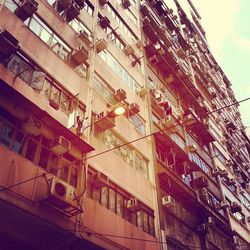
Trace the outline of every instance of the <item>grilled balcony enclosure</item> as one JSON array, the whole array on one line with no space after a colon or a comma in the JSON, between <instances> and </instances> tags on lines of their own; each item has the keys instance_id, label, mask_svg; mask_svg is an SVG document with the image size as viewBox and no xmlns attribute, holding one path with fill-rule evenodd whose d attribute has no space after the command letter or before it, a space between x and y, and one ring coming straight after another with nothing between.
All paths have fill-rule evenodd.
<instances>
[{"instance_id":1,"label":"grilled balcony enclosure","mask_svg":"<svg viewBox=\"0 0 250 250\"><path fill-rule=\"evenodd\" d=\"M211 132L210 133L209 127L205 121L200 118L194 113L191 112L185 116L184 117L184 122L187 128L189 129L199 137L204 144L211 143L209 142L215 141L215 139Z\"/></svg>"},{"instance_id":2,"label":"grilled balcony enclosure","mask_svg":"<svg viewBox=\"0 0 250 250\"><path fill-rule=\"evenodd\" d=\"M38 10L38 3L34 0L24 0L21 4L15 11L16 16L20 18L23 21L27 20L30 17Z\"/></svg>"},{"instance_id":3,"label":"grilled balcony enclosure","mask_svg":"<svg viewBox=\"0 0 250 250\"><path fill-rule=\"evenodd\" d=\"M18 40L10 34L7 30L1 29L0 32L0 45L1 43L0 50L0 63L7 59L17 51L19 47L18 44Z\"/></svg>"}]
</instances>

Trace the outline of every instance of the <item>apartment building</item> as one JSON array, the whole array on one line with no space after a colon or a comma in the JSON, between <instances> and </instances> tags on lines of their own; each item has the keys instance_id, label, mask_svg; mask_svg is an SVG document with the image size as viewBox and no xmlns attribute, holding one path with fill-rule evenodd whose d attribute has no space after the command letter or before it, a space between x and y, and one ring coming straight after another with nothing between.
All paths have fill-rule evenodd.
<instances>
[{"instance_id":1,"label":"apartment building","mask_svg":"<svg viewBox=\"0 0 250 250\"><path fill-rule=\"evenodd\" d=\"M209 50L204 31L200 23L201 18L191 1L131 0L23 0L4 0L0 6L0 158L2 171L0 177L0 249L143 249L147 250L198 249L217 250L250 249L250 200L249 171L250 140L242 123L237 103L229 80Z\"/></svg>"}]
</instances>

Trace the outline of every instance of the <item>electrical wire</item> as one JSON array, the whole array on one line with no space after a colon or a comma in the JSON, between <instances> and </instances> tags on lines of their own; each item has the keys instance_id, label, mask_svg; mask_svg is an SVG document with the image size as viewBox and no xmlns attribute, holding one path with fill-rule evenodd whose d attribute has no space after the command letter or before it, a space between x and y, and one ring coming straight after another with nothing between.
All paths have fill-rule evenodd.
<instances>
[{"instance_id":1,"label":"electrical wire","mask_svg":"<svg viewBox=\"0 0 250 250\"><path fill-rule=\"evenodd\" d=\"M157 244L168 244L167 242L156 240L151 240L147 239L139 238L132 237L119 235L109 234L100 233L92 231L82 230L69 229L63 228L59 228L62 229L71 233L75 232L80 233L84 233L88 235L96 235L109 237L116 238L125 239L138 241L149 242ZM33 227L37 227L41 228L42 227L50 229L53 227L51 226L42 225L27 223L14 221L4 220L0 219L1 222L3 223L20 225ZM189 245L185 245L181 243L181 245L189 248L199 249L203 249L202 248L195 246ZM165 235L170 238L176 242L177 240L169 235Z\"/></svg>"},{"instance_id":2,"label":"electrical wire","mask_svg":"<svg viewBox=\"0 0 250 250\"><path fill-rule=\"evenodd\" d=\"M180 122L179 120L178 124L176 124L167 128L161 129L157 131L144 136L140 137L136 139L125 143L109 149L105 150L101 152L85 158L82 160L87 160L109 152L122 147L138 141L154 135L165 131L170 130L175 127L186 123L184 122ZM0 192L3 191L7 190L11 188L25 183L40 177L45 176L50 173L44 173L40 175L34 177L20 182L12 185L11 186L0 189ZM245 101L250 100L250 97L249 97L231 104L212 111L207 113L210 114L216 112L219 110L230 107L231 106L236 105L240 103ZM67 165L57 169L60 170L68 166L69 165ZM78 197L79 199L79 196Z\"/></svg>"},{"instance_id":3,"label":"electrical wire","mask_svg":"<svg viewBox=\"0 0 250 250\"><path fill-rule=\"evenodd\" d=\"M180 123L174 125L167 128L161 129L157 131L144 136L128 142L109 149L96 154L89 157L85 158L85 160L88 159L101 155L119 148L135 142L146 138L167 130L169 130L177 126L184 124L184 122L178 122ZM149 240L138 238L123 236L108 234L103 234L95 232L91 232L80 230L76 230L64 229L64 230L72 232L77 232L82 233L93 234L110 237L127 239L140 241L149 242L160 244L167 244L166 242ZM8 190L19 185L23 184L41 177L46 177L47 174L50 174L48 173L43 173L43 174L36 176L33 177L4 188L0 189L0 193L2 191ZM250 98L247 98L242 100L226 106L219 109L213 110L214 111L207 113L209 114L213 113L225 108L229 107L233 105L237 105L239 103L249 100ZM21 223L1 220L2 222L9 223L13 223L32 226L37 226L41 227L41 225L36 225L25 223ZM200 247L185 245L185 246L190 248L201 249ZM168 235L169 238L171 238L176 241L177 240ZM66 166L62 167L63 168Z\"/></svg>"},{"instance_id":4,"label":"electrical wire","mask_svg":"<svg viewBox=\"0 0 250 250\"><path fill-rule=\"evenodd\" d=\"M225 106L211 111L206 114L208 115L212 113L217 112L221 110L232 106L237 105L240 103L244 102L248 100L250 100L250 97L246 98L242 100L235 102Z\"/></svg>"}]
</instances>

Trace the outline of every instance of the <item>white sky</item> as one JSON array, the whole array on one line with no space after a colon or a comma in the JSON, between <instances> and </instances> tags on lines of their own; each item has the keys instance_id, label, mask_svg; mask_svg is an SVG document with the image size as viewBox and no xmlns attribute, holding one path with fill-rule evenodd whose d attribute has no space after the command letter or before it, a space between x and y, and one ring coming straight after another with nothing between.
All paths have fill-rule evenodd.
<instances>
[{"instance_id":1,"label":"white sky","mask_svg":"<svg viewBox=\"0 0 250 250\"><path fill-rule=\"evenodd\" d=\"M250 8L250 0L191 0L197 9L202 19L201 22L206 32L207 39L212 52L218 62L225 73L228 77L232 84L232 87L236 95L237 100L241 100L250 97L250 27L250 15L247 13ZM245 126L250 126L250 100L241 104L240 109L243 121Z\"/></svg>"}]
</instances>

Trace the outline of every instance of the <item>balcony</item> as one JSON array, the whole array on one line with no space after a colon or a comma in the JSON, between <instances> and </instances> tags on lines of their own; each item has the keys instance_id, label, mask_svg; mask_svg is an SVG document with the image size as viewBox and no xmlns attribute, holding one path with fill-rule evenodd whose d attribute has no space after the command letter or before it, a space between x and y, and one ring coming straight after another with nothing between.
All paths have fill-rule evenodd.
<instances>
[{"instance_id":1,"label":"balcony","mask_svg":"<svg viewBox=\"0 0 250 250\"><path fill-rule=\"evenodd\" d=\"M211 132L207 123L196 115L195 113L191 112L184 117L184 122L187 128L197 135L201 139L202 143L207 144L211 142L215 141L215 139Z\"/></svg>"},{"instance_id":2,"label":"balcony","mask_svg":"<svg viewBox=\"0 0 250 250\"><path fill-rule=\"evenodd\" d=\"M23 96L23 93L20 93L14 89L4 82L0 80L1 94L5 96L13 97L12 98L13 105L20 106L20 103L22 103L21 107L30 115L35 115L33 116L39 117L40 122L43 122L55 130L57 134L62 136L66 138L73 144L77 146L77 147L82 153L86 153L94 150L94 148L83 139L85 138L76 134L66 127L64 123L66 118L70 119L69 118L61 113L57 113L60 111L55 111L54 116L59 119L57 121L48 110L46 110L49 106L45 105L41 98L35 97L41 101L34 104L33 99L29 99L28 91L26 91L26 97ZM19 111L23 113L23 110ZM63 115L63 119L60 117ZM38 106L38 104L41 105L42 106Z\"/></svg>"},{"instance_id":3,"label":"balcony","mask_svg":"<svg viewBox=\"0 0 250 250\"><path fill-rule=\"evenodd\" d=\"M178 197L178 199L185 201L186 205L195 209L196 209L197 200L196 199L196 193L187 185L170 170L167 168L163 171L158 173L159 180L160 184L161 187L167 190L170 194L171 195L175 197Z\"/></svg>"}]
</instances>

